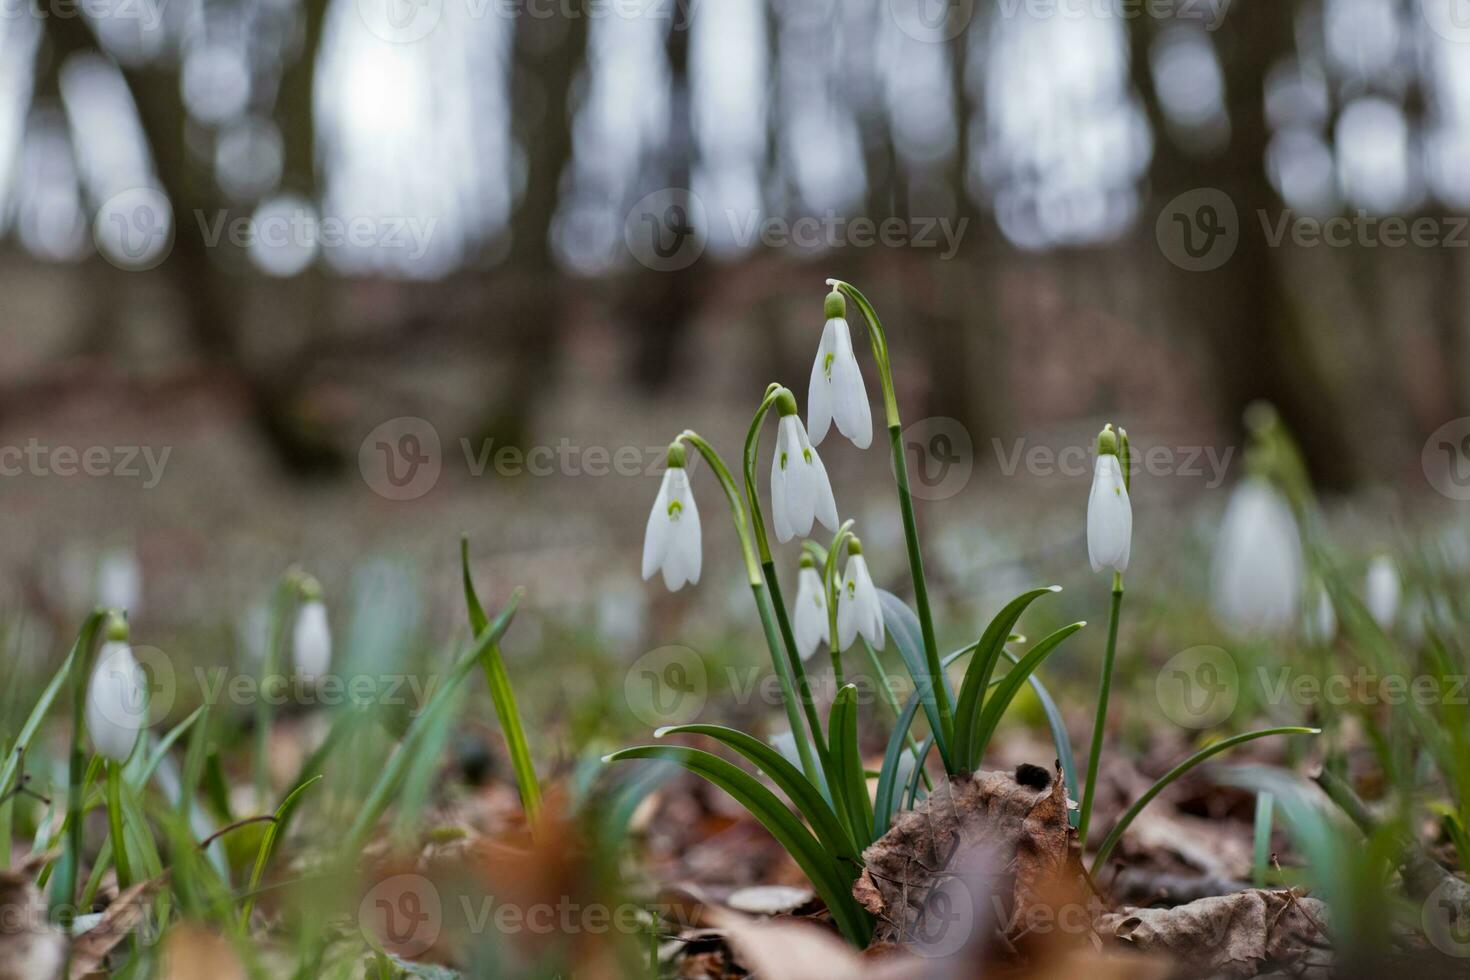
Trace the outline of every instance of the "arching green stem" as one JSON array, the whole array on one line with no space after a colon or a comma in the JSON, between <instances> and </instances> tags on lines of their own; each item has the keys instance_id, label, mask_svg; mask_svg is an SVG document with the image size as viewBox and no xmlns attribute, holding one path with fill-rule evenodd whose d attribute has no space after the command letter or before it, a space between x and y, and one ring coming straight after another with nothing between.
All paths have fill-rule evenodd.
<instances>
[{"instance_id":1,"label":"arching green stem","mask_svg":"<svg viewBox=\"0 0 1470 980\"><path fill-rule=\"evenodd\" d=\"M761 620L765 637L783 696L783 700L794 740L805 772L814 785L825 786L823 771L813 753L813 742L804 725L798 705L793 672L788 658L782 655L781 643L761 563L758 559L741 492L724 460L714 448L693 430L685 430L676 439L694 447L709 464L726 496L741 549L747 576ZM820 735L820 726L813 730Z\"/></svg>"},{"instance_id":2,"label":"arching green stem","mask_svg":"<svg viewBox=\"0 0 1470 980\"><path fill-rule=\"evenodd\" d=\"M857 306L866 322L881 383L900 507L903 521L916 606L923 640L926 666L931 676L940 723L946 728L946 735L953 732L953 712L946 687L942 680L942 671L929 600L902 437L902 431L885 334L875 310L863 294L848 282L829 278L828 284L839 290Z\"/></svg>"},{"instance_id":3,"label":"arching green stem","mask_svg":"<svg viewBox=\"0 0 1470 980\"><path fill-rule=\"evenodd\" d=\"M1124 592L1122 573L1114 572L1110 607L1109 628L1101 679L1092 740L1078 827L1078 839L1085 849L1087 839L1103 740L1114 664L1121 603Z\"/></svg>"}]
</instances>

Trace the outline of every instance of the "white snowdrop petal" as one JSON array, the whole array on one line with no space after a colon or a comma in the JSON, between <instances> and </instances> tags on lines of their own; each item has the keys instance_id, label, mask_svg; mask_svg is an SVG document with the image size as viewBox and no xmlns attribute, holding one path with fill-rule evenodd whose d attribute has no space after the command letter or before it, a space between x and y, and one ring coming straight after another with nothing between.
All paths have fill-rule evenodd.
<instances>
[{"instance_id":1,"label":"white snowdrop petal","mask_svg":"<svg viewBox=\"0 0 1470 980\"><path fill-rule=\"evenodd\" d=\"M832 351L832 339L835 332L834 321L829 320L824 328L813 365L808 390L808 425L813 441L818 444L824 439L831 425L834 407L834 398L829 359Z\"/></svg>"},{"instance_id":2,"label":"white snowdrop petal","mask_svg":"<svg viewBox=\"0 0 1470 980\"><path fill-rule=\"evenodd\" d=\"M661 567L668 549L670 527L667 514L670 487L674 467L666 470L650 512L646 526L642 565L642 578L647 581Z\"/></svg>"},{"instance_id":3,"label":"white snowdrop petal","mask_svg":"<svg viewBox=\"0 0 1470 980\"><path fill-rule=\"evenodd\" d=\"M1380 554L1371 561L1367 573L1365 586L1367 607L1375 622L1383 629L1391 628L1396 619L1401 598L1401 582L1397 571L1391 559Z\"/></svg>"},{"instance_id":4,"label":"white snowdrop petal","mask_svg":"<svg viewBox=\"0 0 1470 980\"><path fill-rule=\"evenodd\" d=\"M1111 454L1100 454L1096 462L1092 487L1090 492L1087 517L1087 534L1090 562L1094 573L1111 567L1119 572L1126 571L1131 545L1131 506L1124 483L1118 456Z\"/></svg>"},{"instance_id":5,"label":"white snowdrop petal","mask_svg":"<svg viewBox=\"0 0 1470 980\"><path fill-rule=\"evenodd\" d=\"M293 632L293 660L296 671L301 677L314 678L326 674L330 668L332 645L329 622L325 606L320 600L310 600L303 605L298 613Z\"/></svg>"},{"instance_id":6,"label":"white snowdrop petal","mask_svg":"<svg viewBox=\"0 0 1470 980\"><path fill-rule=\"evenodd\" d=\"M1288 503L1274 487L1263 479L1252 478L1239 485L1232 495L1223 520L1212 567L1212 604L1217 618L1230 630L1246 634L1287 629L1297 618L1303 586L1304 565L1296 522Z\"/></svg>"},{"instance_id":7,"label":"white snowdrop petal","mask_svg":"<svg viewBox=\"0 0 1470 980\"><path fill-rule=\"evenodd\" d=\"M115 762L125 762L131 754L141 731L146 726L147 700L143 675L127 644L120 641L107 641L99 652L89 682L84 718L93 745L97 753Z\"/></svg>"},{"instance_id":8,"label":"white snowdrop petal","mask_svg":"<svg viewBox=\"0 0 1470 980\"><path fill-rule=\"evenodd\" d=\"M804 660L810 658L828 635L829 629L825 590L815 568L803 567L799 572L794 614L794 633L799 653Z\"/></svg>"},{"instance_id":9,"label":"white snowdrop petal","mask_svg":"<svg viewBox=\"0 0 1470 980\"><path fill-rule=\"evenodd\" d=\"M772 519L778 541L785 543L794 538L794 532L789 516L789 468L782 465L783 457L782 448L778 437L778 444L773 455L771 474L771 487L770 491Z\"/></svg>"},{"instance_id":10,"label":"white snowdrop petal","mask_svg":"<svg viewBox=\"0 0 1470 980\"><path fill-rule=\"evenodd\" d=\"M809 447L813 477L812 482L814 493L814 517L830 531L835 533L839 524L838 513L832 488L824 465L814 447Z\"/></svg>"}]
</instances>

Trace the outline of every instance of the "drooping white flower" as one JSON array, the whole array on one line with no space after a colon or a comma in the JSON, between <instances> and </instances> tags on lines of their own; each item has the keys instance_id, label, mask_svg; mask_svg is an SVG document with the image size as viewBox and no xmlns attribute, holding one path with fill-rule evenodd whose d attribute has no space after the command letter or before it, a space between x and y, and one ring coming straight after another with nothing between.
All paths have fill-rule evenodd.
<instances>
[{"instance_id":1,"label":"drooping white flower","mask_svg":"<svg viewBox=\"0 0 1470 980\"><path fill-rule=\"evenodd\" d=\"M656 571L662 571L664 582L671 591L678 591L686 582L697 584L701 573L702 561L702 535L699 514L693 497L684 463L683 446L670 446L667 468L647 522L642 562L642 577L647 581Z\"/></svg>"},{"instance_id":2,"label":"drooping white flower","mask_svg":"<svg viewBox=\"0 0 1470 980\"><path fill-rule=\"evenodd\" d=\"M1396 620L1402 592L1401 581L1396 567L1391 558L1385 555L1378 555L1373 558L1368 567L1365 584L1366 607L1381 629L1390 629Z\"/></svg>"},{"instance_id":3,"label":"drooping white flower","mask_svg":"<svg viewBox=\"0 0 1470 980\"><path fill-rule=\"evenodd\" d=\"M849 326L845 318L845 299L835 288L827 297L825 303L826 322L812 369L808 395L808 427L814 444L821 444L834 420L839 431L861 449L867 448L872 442L871 410L861 372L856 359Z\"/></svg>"},{"instance_id":4,"label":"drooping white flower","mask_svg":"<svg viewBox=\"0 0 1470 980\"><path fill-rule=\"evenodd\" d=\"M126 627L113 624L109 629L109 637L99 651L89 682L85 710L85 721L95 752L117 763L125 762L131 755L140 733L146 726L148 713L147 690L144 676L126 640Z\"/></svg>"},{"instance_id":5,"label":"drooping white flower","mask_svg":"<svg viewBox=\"0 0 1470 980\"><path fill-rule=\"evenodd\" d=\"M794 614L794 633L798 651L803 660L807 659L826 642L830 647L830 622L826 588L810 557L805 555L799 572Z\"/></svg>"},{"instance_id":6,"label":"drooping white flower","mask_svg":"<svg viewBox=\"0 0 1470 980\"><path fill-rule=\"evenodd\" d=\"M294 667L298 676L307 680L312 680L327 674L331 667L332 641L327 611L320 598L308 598L300 608L294 625L292 650Z\"/></svg>"},{"instance_id":7,"label":"drooping white flower","mask_svg":"<svg viewBox=\"0 0 1470 980\"><path fill-rule=\"evenodd\" d=\"M1099 437L1099 448L1087 510L1087 538L1091 567L1095 573L1109 567L1120 573L1126 571L1130 557L1132 524L1131 505L1125 479L1117 452L1119 442L1109 426Z\"/></svg>"},{"instance_id":8,"label":"drooping white flower","mask_svg":"<svg viewBox=\"0 0 1470 980\"><path fill-rule=\"evenodd\" d=\"M1297 617L1303 586L1304 567L1300 538L1294 516L1285 498L1265 479L1253 476L1237 486L1227 507L1216 548L1212 572L1212 605L1216 618L1226 627L1241 634L1288 629Z\"/></svg>"},{"instance_id":9,"label":"drooping white flower","mask_svg":"<svg viewBox=\"0 0 1470 980\"><path fill-rule=\"evenodd\" d=\"M115 609L124 610L136 617L142 602L142 571L133 550L126 548L116 548L103 555L97 568L97 597L100 605Z\"/></svg>"},{"instance_id":10,"label":"drooping white flower","mask_svg":"<svg viewBox=\"0 0 1470 980\"><path fill-rule=\"evenodd\" d=\"M783 407L791 410L781 415L771 470L771 501L773 522L778 540L784 543L796 536L809 534L815 518L835 533L838 523L837 511L831 486L823 464L811 443L800 419L795 413L795 404L788 391Z\"/></svg>"},{"instance_id":11,"label":"drooping white flower","mask_svg":"<svg viewBox=\"0 0 1470 980\"><path fill-rule=\"evenodd\" d=\"M1334 607L1326 588L1319 584L1314 589L1315 596L1310 600L1303 626L1303 631L1308 641L1320 645L1330 644L1336 636L1337 628L1337 619Z\"/></svg>"},{"instance_id":12,"label":"drooping white flower","mask_svg":"<svg viewBox=\"0 0 1470 980\"><path fill-rule=\"evenodd\" d=\"M882 613L876 589L856 538L849 541L849 556L839 592L837 624L839 645L842 650L848 649L860 633L876 649L884 649L884 629Z\"/></svg>"}]
</instances>

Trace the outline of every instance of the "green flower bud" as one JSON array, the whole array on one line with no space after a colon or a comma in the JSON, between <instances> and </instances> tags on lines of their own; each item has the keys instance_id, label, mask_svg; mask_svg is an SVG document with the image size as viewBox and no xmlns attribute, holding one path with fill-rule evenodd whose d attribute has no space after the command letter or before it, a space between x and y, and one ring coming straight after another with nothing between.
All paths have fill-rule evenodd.
<instances>
[{"instance_id":1,"label":"green flower bud","mask_svg":"<svg viewBox=\"0 0 1470 980\"><path fill-rule=\"evenodd\" d=\"M862 554L862 546L859 538L855 535L850 535L847 540L847 549L849 556L858 555Z\"/></svg>"},{"instance_id":2,"label":"green flower bud","mask_svg":"<svg viewBox=\"0 0 1470 980\"><path fill-rule=\"evenodd\" d=\"M322 594L322 588L318 580L310 574L303 574L299 580L298 588L301 599L308 602L321 599Z\"/></svg>"},{"instance_id":3,"label":"green flower bud","mask_svg":"<svg viewBox=\"0 0 1470 980\"><path fill-rule=\"evenodd\" d=\"M676 441L670 444L667 451L666 461L668 468L683 468L686 463L686 449L682 444Z\"/></svg>"},{"instance_id":4,"label":"green flower bud","mask_svg":"<svg viewBox=\"0 0 1470 980\"><path fill-rule=\"evenodd\" d=\"M117 642L126 643L129 639L129 626L125 617L115 612L108 615L105 630L105 640L109 642Z\"/></svg>"},{"instance_id":5,"label":"green flower bud","mask_svg":"<svg viewBox=\"0 0 1470 980\"><path fill-rule=\"evenodd\" d=\"M1108 422L1099 433L1097 443L1099 455L1117 455L1119 447L1118 435L1114 432L1112 425Z\"/></svg>"},{"instance_id":6,"label":"green flower bud","mask_svg":"<svg viewBox=\"0 0 1470 980\"><path fill-rule=\"evenodd\" d=\"M845 318L846 308L845 297L835 287L826 297L824 303L824 319Z\"/></svg>"},{"instance_id":7,"label":"green flower bud","mask_svg":"<svg viewBox=\"0 0 1470 980\"><path fill-rule=\"evenodd\" d=\"M794 416L798 414L798 407L795 397L789 389L783 387L776 393L775 406L780 417Z\"/></svg>"}]
</instances>

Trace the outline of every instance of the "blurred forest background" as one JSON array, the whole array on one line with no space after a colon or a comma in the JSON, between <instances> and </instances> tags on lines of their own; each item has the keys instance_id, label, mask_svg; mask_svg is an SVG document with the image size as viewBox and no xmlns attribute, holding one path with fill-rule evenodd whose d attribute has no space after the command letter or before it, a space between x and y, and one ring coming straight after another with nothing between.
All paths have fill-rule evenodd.
<instances>
[{"instance_id":1,"label":"blurred forest background","mask_svg":"<svg viewBox=\"0 0 1470 980\"><path fill-rule=\"evenodd\" d=\"M404 0L0 0L0 443L171 449L162 481L22 475L0 480L6 582L38 602L71 542L86 538L141 552L145 566L187 578L207 568L263 583L285 558L336 552L381 538L422 544L450 571L454 535L470 528L523 579L539 568L568 595L567 556L605 543L611 568L630 575L653 479L476 476L467 446L659 446L685 425L707 431L732 455L764 383L778 377L804 395L827 275L853 280L875 301L891 332L906 418L954 417L971 436L979 485L1002 480L1001 441L1086 445L1104 417L1124 421L1141 445L1238 447L1243 408L1258 397L1277 404L1324 488L1391 487L1433 500L1419 463L1427 434L1470 411L1470 5L1460 0ZM359 471L360 449L377 425L403 415L429 420L442 443L443 478L414 501L386 500ZM1239 216L1229 259L1201 272L1166 242L1181 194L1222 191ZM1395 248L1359 234L1339 246L1271 240L1280 219L1431 218L1435 241ZM827 464L891 505L881 465ZM928 512L961 521L990 504L974 488ZM1065 484L1069 539L1079 533L1087 475ZM854 218L895 221L899 241L861 241ZM779 228L814 218L830 241L793 243ZM680 254L637 238L645 227L693 249ZM238 235L237 230L289 227L284 237ZM186 607L184 588L148 602ZM1203 233L1215 212L1182 215ZM610 587L591 567L582 585Z\"/></svg>"}]
</instances>

